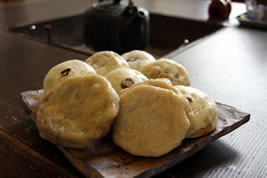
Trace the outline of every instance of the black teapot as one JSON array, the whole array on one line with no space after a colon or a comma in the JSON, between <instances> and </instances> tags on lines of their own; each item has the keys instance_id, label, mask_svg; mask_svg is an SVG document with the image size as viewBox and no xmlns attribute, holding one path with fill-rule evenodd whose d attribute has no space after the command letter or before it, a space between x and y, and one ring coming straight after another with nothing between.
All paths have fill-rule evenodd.
<instances>
[{"instance_id":1,"label":"black teapot","mask_svg":"<svg viewBox=\"0 0 267 178\"><path fill-rule=\"evenodd\" d=\"M85 42L88 46L92 45L97 51L108 50L114 51L118 53L123 53L131 50L138 49L144 49L148 43L149 39L149 15L148 11L143 8L135 6L131 0L127 3L123 3L119 0L107 1L103 0L93 4L85 13L85 23L84 30Z\"/></svg>"}]
</instances>

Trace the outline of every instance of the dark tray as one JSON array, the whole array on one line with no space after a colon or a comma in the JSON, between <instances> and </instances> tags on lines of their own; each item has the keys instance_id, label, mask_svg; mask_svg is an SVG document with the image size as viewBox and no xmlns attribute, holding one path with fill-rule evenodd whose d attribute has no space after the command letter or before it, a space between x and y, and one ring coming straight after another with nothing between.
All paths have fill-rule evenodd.
<instances>
[{"instance_id":1,"label":"dark tray","mask_svg":"<svg viewBox=\"0 0 267 178\"><path fill-rule=\"evenodd\" d=\"M251 19L248 15L248 13L245 13L238 16L237 18L241 25L246 26L261 28L267 29L267 7L265 7L264 10L264 17L260 20L256 20L252 18Z\"/></svg>"},{"instance_id":2,"label":"dark tray","mask_svg":"<svg viewBox=\"0 0 267 178\"><path fill-rule=\"evenodd\" d=\"M77 168L84 176L97 177L149 177L160 173L191 156L215 140L227 134L249 121L250 114L244 113L233 107L221 103L217 103L218 119L218 124L216 130L205 136L193 139L185 139L181 145L166 155L156 158L135 157L127 153L112 143L112 140L108 137L103 138L97 143L85 149L71 149L58 146L59 150L63 153L73 166ZM34 91L28 91L21 93L24 111L34 120L36 119L36 114L38 110L39 103L43 95L43 90L36 90Z\"/></svg>"}]
</instances>

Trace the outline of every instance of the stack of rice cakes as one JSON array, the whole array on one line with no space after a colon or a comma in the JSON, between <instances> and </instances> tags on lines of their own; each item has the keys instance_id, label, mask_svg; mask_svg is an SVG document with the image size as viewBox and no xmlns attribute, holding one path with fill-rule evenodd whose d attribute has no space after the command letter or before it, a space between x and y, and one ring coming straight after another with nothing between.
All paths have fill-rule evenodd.
<instances>
[{"instance_id":1,"label":"stack of rice cakes","mask_svg":"<svg viewBox=\"0 0 267 178\"><path fill-rule=\"evenodd\" d=\"M210 97L203 92L195 88L190 87L190 81L188 73L182 65L168 59L160 59L156 60L152 55L144 51L134 50L120 56L116 53L111 51L102 51L96 53L84 61L78 60L69 60L55 66L49 70L44 79L43 86L45 94L40 104L37 116L36 124L41 137L51 142L65 147L80 148L86 147L103 137L112 132L113 142L127 152L135 156L158 157L163 155L171 151L180 145L185 138L193 138L202 136L208 134L216 128L217 120L216 104Z\"/></svg>"}]
</instances>

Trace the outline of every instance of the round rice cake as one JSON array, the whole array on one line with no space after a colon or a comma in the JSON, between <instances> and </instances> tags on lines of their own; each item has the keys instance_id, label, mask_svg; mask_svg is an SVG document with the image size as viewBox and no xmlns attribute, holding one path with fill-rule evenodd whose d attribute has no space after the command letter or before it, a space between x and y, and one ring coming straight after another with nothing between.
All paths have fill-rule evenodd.
<instances>
[{"instance_id":1,"label":"round rice cake","mask_svg":"<svg viewBox=\"0 0 267 178\"><path fill-rule=\"evenodd\" d=\"M147 85L157 87L164 89L167 89L172 91L178 95L182 96L185 100L185 112L188 118L190 119L195 116L194 115L191 108L189 104L189 101L185 98L184 97L177 88L173 86L170 80L166 78L160 78L156 79L149 79L142 82L137 83L132 85L128 88L121 91L120 94L120 95L134 87L141 85Z\"/></svg>"},{"instance_id":2,"label":"round rice cake","mask_svg":"<svg viewBox=\"0 0 267 178\"><path fill-rule=\"evenodd\" d=\"M205 135L209 133L215 129L217 124L217 111L215 102L206 94L198 89L186 86L184 86L178 85L180 86L175 86L183 95L184 97L188 99L191 108L193 112L193 117L189 117L190 123L190 128L188 132L186 137L188 138L192 138L199 137Z\"/></svg>"},{"instance_id":3,"label":"round rice cake","mask_svg":"<svg viewBox=\"0 0 267 178\"><path fill-rule=\"evenodd\" d=\"M137 83L147 80L148 80L148 78L138 71L128 68L119 68L117 69L116 69L107 74L105 77L109 80L113 87L116 91L118 93L122 90L129 87L134 84Z\"/></svg>"},{"instance_id":4,"label":"round rice cake","mask_svg":"<svg viewBox=\"0 0 267 178\"><path fill-rule=\"evenodd\" d=\"M141 67L144 66L144 65L152 62L156 60L155 59L152 55L147 52L140 50L132 50L132 51L125 53L122 56L127 62L128 63L130 68L140 71Z\"/></svg>"},{"instance_id":5,"label":"round rice cake","mask_svg":"<svg viewBox=\"0 0 267 178\"><path fill-rule=\"evenodd\" d=\"M119 110L119 97L115 90L112 87L109 81L100 75L93 74L82 77L71 78L65 81L59 86L52 91L49 95L45 96L41 102L37 115L36 125L42 138L46 139L55 144L67 147L77 148L81 148L85 147L104 136L109 132L112 123Z\"/></svg>"},{"instance_id":6,"label":"round rice cake","mask_svg":"<svg viewBox=\"0 0 267 178\"><path fill-rule=\"evenodd\" d=\"M85 61L85 62L93 67L97 73L98 74L104 76L113 70L123 67L129 68L129 66L127 62L125 61L123 57L116 53L111 51L102 51L94 54Z\"/></svg>"},{"instance_id":7,"label":"round rice cake","mask_svg":"<svg viewBox=\"0 0 267 178\"><path fill-rule=\"evenodd\" d=\"M145 65L141 68L141 72L149 78L151 79L162 78L169 78L173 85L184 85L188 86L190 85L190 81L188 73L184 67L180 64L179 64L172 60L161 58L163 59L160 59Z\"/></svg>"},{"instance_id":8,"label":"round rice cake","mask_svg":"<svg viewBox=\"0 0 267 178\"><path fill-rule=\"evenodd\" d=\"M69 60L58 64L50 69L46 75L43 81L43 84L44 94L48 94L49 93L55 88L63 82L71 77L82 76L89 74L96 74L95 70L89 65L81 60L73 59L74 60Z\"/></svg>"},{"instance_id":9,"label":"round rice cake","mask_svg":"<svg viewBox=\"0 0 267 178\"><path fill-rule=\"evenodd\" d=\"M189 121L185 113L185 100L183 97L176 94L170 90L147 85L138 85L128 90L120 95L120 110L113 124L112 134L114 143L126 151L136 156L154 157L158 157L167 153L179 146L185 137L190 125Z\"/></svg>"}]
</instances>

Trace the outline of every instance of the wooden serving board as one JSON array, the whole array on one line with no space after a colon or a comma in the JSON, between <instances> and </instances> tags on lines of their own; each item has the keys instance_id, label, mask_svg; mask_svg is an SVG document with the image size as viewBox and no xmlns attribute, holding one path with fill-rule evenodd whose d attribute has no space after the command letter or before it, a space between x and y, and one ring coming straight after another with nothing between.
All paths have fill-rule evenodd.
<instances>
[{"instance_id":1,"label":"wooden serving board","mask_svg":"<svg viewBox=\"0 0 267 178\"><path fill-rule=\"evenodd\" d=\"M59 146L58 147L75 168L76 167L84 176L97 177L149 177L160 173L194 154L213 141L224 135L229 133L243 124L249 121L250 114L244 113L230 106L216 102L218 110L218 124L216 130L205 136L193 139L185 139L182 144L182 145L165 155L158 158L148 158L132 156L113 144L111 138L108 136L100 140L93 145L85 149L72 149ZM39 105L39 103L43 95L43 90L36 90L34 91L28 91L21 93L25 112L34 120L36 119L36 115Z\"/></svg>"}]
</instances>

